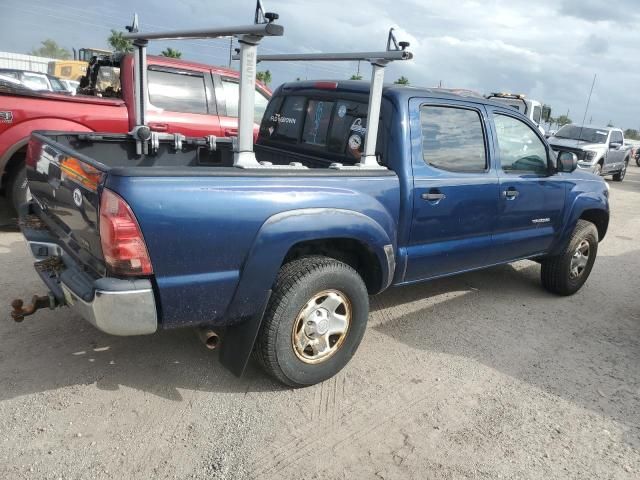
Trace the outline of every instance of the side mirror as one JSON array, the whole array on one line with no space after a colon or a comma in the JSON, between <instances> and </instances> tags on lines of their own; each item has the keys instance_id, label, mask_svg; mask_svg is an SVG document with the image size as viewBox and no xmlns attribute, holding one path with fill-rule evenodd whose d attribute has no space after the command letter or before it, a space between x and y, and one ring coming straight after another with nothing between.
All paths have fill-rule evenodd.
<instances>
[{"instance_id":1,"label":"side mirror","mask_svg":"<svg viewBox=\"0 0 640 480\"><path fill-rule=\"evenodd\" d=\"M577 169L578 160L576 154L571 152L561 151L558 156L558 171L561 172L568 173L572 172Z\"/></svg>"},{"instance_id":2,"label":"side mirror","mask_svg":"<svg viewBox=\"0 0 640 480\"><path fill-rule=\"evenodd\" d=\"M615 150L616 150L622 147L622 144L618 142L610 142L609 147L610 149Z\"/></svg>"},{"instance_id":3,"label":"side mirror","mask_svg":"<svg viewBox=\"0 0 640 480\"><path fill-rule=\"evenodd\" d=\"M551 108L545 105L543 105L542 110L542 119L546 122L548 123L551 116Z\"/></svg>"}]
</instances>

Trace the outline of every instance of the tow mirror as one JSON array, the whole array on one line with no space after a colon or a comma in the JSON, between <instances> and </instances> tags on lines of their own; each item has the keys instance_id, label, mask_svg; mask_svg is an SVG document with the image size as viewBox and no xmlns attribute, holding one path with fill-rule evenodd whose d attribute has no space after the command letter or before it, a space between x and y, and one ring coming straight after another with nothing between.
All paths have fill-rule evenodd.
<instances>
[{"instance_id":1,"label":"tow mirror","mask_svg":"<svg viewBox=\"0 0 640 480\"><path fill-rule=\"evenodd\" d=\"M561 172L568 173L572 172L577 169L578 160L576 154L569 152L564 151L559 153L558 160L558 171Z\"/></svg>"},{"instance_id":2,"label":"tow mirror","mask_svg":"<svg viewBox=\"0 0 640 480\"><path fill-rule=\"evenodd\" d=\"M549 120L551 116L551 108L545 105L543 105L542 110L542 118L545 122L549 122Z\"/></svg>"},{"instance_id":3,"label":"tow mirror","mask_svg":"<svg viewBox=\"0 0 640 480\"><path fill-rule=\"evenodd\" d=\"M610 142L609 147L611 149L616 150L622 147L622 144L618 142Z\"/></svg>"}]
</instances>

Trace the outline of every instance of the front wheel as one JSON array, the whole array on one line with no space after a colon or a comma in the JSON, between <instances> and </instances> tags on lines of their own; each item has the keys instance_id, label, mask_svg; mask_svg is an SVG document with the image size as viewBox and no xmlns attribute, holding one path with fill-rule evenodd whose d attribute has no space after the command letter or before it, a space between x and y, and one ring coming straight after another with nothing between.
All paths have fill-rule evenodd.
<instances>
[{"instance_id":1,"label":"front wheel","mask_svg":"<svg viewBox=\"0 0 640 480\"><path fill-rule=\"evenodd\" d=\"M255 356L266 372L284 384L295 387L307 386L321 382L335 375L345 366L354 354L362 339L366 328L369 308L367 289L362 279L352 267L333 259L324 257L305 257L284 265L278 274L269 305L265 314L254 352Z\"/></svg>"},{"instance_id":2,"label":"front wheel","mask_svg":"<svg viewBox=\"0 0 640 480\"><path fill-rule=\"evenodd\" d=\"M559 256L545 259L541 263L541 278L543 286L549 291L561 295L571 295L575 293L583 286L591 271L596 258L598 246L598 231L593 223L583 220L579 220L568 244L563 253Z\"/></svg>"},{"instance_id":3,"label":"front wheel","mask_svg":"<svg viewBox=\"0 0 640 480\"><path fill-rule=\"evenodd\" d=\"M613 181L620 182L622 182L626 174L628 163L628 161L625 161L623 168L617 173L613 175Z\"/></svg>"}]
</instances>

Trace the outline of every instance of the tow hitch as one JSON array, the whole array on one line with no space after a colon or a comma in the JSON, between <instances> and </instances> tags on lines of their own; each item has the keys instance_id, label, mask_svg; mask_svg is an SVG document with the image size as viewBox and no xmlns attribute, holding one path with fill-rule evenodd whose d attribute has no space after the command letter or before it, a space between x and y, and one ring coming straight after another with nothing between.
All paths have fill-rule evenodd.
<instances>
[{"instance_id":1,"label":"tow hitch","mask_svg":"<svg viewBox=\"0 0 640 480\"><path fill-rule=\"evenodd\" d=\"M31 301L31 304L24 308L24 301L21 299L14 299L11 304L12 308L11 317L17 322L22 322L26 316L34 314L38 309L45 308L54 309L58 306L58 302L52 293L50 292L45 296L34 295Z\"/></svg>"}]
</instances>

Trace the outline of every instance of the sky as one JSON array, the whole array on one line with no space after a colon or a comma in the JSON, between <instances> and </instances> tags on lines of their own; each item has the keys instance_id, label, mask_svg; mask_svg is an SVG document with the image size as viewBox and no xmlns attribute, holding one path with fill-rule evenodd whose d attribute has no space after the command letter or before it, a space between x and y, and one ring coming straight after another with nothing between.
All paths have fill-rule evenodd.
<instances>
[{"instance_id":1,"label":"sky","mask_svg":"<svg viewBox=\"0 0 640 480\"><path fill-rule=\"evenodd\" d=\"M403 75L415 86L465 88L484 93L498 91L521 93L552 106L554 116L568 113L574 123L582 123L594 74L596 80L585 122L604 125L610 122L619 127L640 129L640 0L617 0L613 2L598 0L499 0L471 1L434 0L305 1L297 0L263 0L264 9L278 13L286 34L282 37L264 39L259 48L262 53L365 51L385 49L388 28L395 27L398 40L410 41L414 59L408 62L395 62L386 69L386 81L392 81ZM0 0L0 50L26 53L48 37L67 48L106 47L110 29L122 30L137 11L142 31L239 25L253 22L255 0L181 0L169 1L133 0L104 0L96 7L85 0ZM261 64L258 69L270 69L273 77L271 87L297 78L322 79L344 79L357 72L356 63L298 63ZM169 45L183 52L183 58L216 65L228 65L229 39L152 42L149 53L158 53ZM362 64L359 69L366 79L370 73L369 65Z\"/></svg>"}]
</instances>

